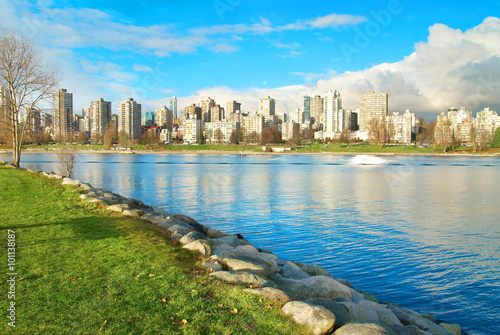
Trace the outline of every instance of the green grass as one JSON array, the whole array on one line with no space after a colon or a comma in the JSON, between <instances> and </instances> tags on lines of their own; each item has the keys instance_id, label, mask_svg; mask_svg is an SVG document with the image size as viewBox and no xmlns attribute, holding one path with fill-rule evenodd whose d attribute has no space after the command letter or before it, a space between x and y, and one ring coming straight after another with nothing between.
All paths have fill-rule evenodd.
<instances>
[{"instance_id":1,"label":"green grass","mask_svg":"<svg viewBox=\"0 0 500 335\"><path fill-rule=\"evenodd\" d=\"M16 327L9 332L20 334L288 334L302 334L305 330L293 324L279 312L280 306L244 291L241 287L218 282L199 270L200 257L171 243L170 238L154 225L108 213L94 205L82 202L74 188L63 186L58 181L50 180L28 172L0 167L0 222L1 260L7 265L7 242L8 228L16 232ZM6 294L8 285L3 285L0 307L3 311L4 333L8 331L6 312L8 301ZM4 265L1 279L5 284L7 269Z\"/></svg>"}]
</instances>

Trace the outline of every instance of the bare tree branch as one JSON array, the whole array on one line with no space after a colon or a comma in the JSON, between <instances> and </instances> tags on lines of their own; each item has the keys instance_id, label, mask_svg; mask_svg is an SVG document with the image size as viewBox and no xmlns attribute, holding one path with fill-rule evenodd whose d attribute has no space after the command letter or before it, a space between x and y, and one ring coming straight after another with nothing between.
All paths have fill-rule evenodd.
<instances>
[{"instance_id":1,"label":"bare tree branch","mask_svg":"<svg viewBox=\"0 0 500 335\"><path fill-rule=\"evenodd\" d=\"M44 64L41 52L31 41L13 30L0 28L0 88L0 95L5 105L0 107L3 111L1 116L8 124L7 130L12 134L13 158L12 164L16 166L20 165L21 147L28 122L24 122L31 118L37 109L40 102L50 97L55 90L60 80L59 70L54 66Z\"/></svg>"}]
</instances>

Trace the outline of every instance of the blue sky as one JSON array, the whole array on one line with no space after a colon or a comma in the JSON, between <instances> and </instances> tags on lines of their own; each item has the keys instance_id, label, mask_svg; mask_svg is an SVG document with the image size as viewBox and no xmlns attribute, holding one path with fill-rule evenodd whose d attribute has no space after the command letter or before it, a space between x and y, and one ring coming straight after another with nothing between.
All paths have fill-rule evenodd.
<instances>
[{"instance_id":1,"label":"blue sky","mask_svg":"<svg viewBox=\"0 0 500 335\"><path fill-rule=\"evenodd\" d=\"M241 102L244 111L256 110L258 97L270 95L276 99L278 112L288 112L300 106L300 97L305 94L323 94L329 89L339 89L346 108L358 108L358 94L371 90L389 92L389 111L412 110L421 115L440 112L453 105L463 105L476 112L485 106L500 107L499 69L500 5L497 1L322 1L261 1L257 0L165 1L148 1L144 3L133 1L15 1L0 0L2 25L16 28L34 40L50 60L60 64L64 76L60 86L74 93L75 112L99 97L116 103L130 96L143 104L143 110L159 109L173 95L178 96L180 109L209 95L223 105L232 98ZM464 92L474 92L475 98L464 98Z\"/></svg>"}]
</instances>

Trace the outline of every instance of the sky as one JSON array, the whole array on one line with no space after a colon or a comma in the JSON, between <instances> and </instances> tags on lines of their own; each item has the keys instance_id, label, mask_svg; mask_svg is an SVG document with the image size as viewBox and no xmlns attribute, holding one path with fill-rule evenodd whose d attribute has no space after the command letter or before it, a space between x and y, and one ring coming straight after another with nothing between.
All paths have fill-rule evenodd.
<instances>
[{"instance_id":1,"label":"sky","mask_svg":"<svg viewBox=\"0 0 500 335\"><path fill-rule=\"evenodd\" d=\"M209 0L171 1L86 0L58 1L0 0L0 26L13 28L30 38L41 50L46 60L59 66L63 75L60 86L73 93L75 114L99 97L112 102L115 113L118 102L130 97L142 104L143 113L169 104L170 97L177 95L179 110L208 96L223 106L230 100L241 102L243 112L257 111L258 98L269 95L275 99L278 113L289 112L301 107L301 97L305 95L323 95L331 89L340 91L345 109L359 108L359 94L371 91L389 93L389 112L403 112L407 109L430 120L451 106L463 106L476 113L486 106L500 112L500 1L429 1L403 0L369 1Z\"/></svg>"}]
</instances>

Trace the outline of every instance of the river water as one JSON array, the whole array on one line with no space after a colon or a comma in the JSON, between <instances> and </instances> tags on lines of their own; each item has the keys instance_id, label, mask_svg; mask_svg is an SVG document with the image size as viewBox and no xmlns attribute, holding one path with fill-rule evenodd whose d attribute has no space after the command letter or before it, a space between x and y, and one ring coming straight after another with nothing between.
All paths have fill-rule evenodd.
<instances>
[{"instance_id":1,"label":"river water","mask_svg":"<svg viewBox=\"0 0 500 335\"><path fill-rule=\"evenodd\" d=\"M500 158L409 156L266 155L249 155L243 158L232 155L156 155L84 154L74 173L75 178L160 207L172 213L182 213L193 217L203 224L232 233L241 233L257 247L270 249L281 258L320 265L335 277L349 280L358 290L373 293L381 302L393 302L451 323L458 323L471 334L500 334ZM33 153L22 156L23 167L63 173L55 154ZM0 159L9 160L9 155L0 155Z\"/></svg>"}]
</instances>

